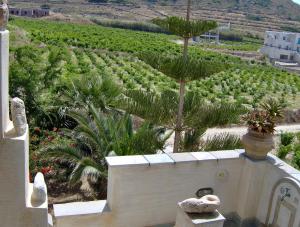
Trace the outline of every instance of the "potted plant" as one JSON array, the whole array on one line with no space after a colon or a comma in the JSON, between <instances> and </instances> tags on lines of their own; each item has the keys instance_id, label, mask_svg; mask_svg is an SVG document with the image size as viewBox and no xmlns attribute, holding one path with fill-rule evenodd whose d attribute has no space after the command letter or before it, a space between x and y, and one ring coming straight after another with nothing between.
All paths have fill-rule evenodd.
<instances>
[{"instance_id":1,"label":"potted plant","mask_svg":"<svg viewBox=\"0 0 300 227\"><path fill-rule=\"evenodd\" d=\"M247 123L248 127L248 132L242 138L242 143L245 149L245 155L253 159L260 160L265 159L267 155L275 146L274 137L275 127L277 122L282 116L284 105L280 102L276 101L273 99L269 99L260 106L261 108L254 110L243 116L243 120Z\"/></svg>"}]
</instances>

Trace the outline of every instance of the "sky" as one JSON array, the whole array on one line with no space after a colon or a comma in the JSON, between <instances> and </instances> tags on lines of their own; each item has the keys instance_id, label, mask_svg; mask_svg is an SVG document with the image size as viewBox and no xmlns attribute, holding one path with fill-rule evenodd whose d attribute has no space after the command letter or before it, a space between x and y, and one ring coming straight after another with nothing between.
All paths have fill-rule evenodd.
<instances>
[{"instance_id":1,"label":"sky","mask_svg":"<svg viewBox=\"0 0 300 227\"><path fill-rule=\"evenodd\" d=\"M295 2L299 4L300 4L300 0L292 0Z\"/></svg>"}]
</instances>

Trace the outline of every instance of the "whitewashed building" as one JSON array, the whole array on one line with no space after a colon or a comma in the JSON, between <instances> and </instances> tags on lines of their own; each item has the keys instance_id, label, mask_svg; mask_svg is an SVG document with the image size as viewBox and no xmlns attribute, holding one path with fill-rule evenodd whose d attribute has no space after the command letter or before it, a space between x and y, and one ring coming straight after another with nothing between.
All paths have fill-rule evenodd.
<instances>
[{"instance_id":1,"label":"whitewashed building","mask_svg":"<svg viewBox=\"0 0 300 227\"><path fill-rule=\"evenodd\" d=\"M297 62L300 63L300 33L284 32L270 31L265 32L264 45L261 49L261 53L262 53L267 56L271 59L283 61L293 62Z\"/></svg>"}]
</instances>

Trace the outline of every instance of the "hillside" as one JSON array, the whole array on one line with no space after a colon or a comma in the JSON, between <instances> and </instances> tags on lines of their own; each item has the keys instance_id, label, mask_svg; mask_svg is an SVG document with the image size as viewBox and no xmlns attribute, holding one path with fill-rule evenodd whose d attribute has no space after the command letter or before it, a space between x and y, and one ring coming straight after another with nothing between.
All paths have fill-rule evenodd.
<instances>
[{"instance_id":1,"label":"hillside","mask_svg":"<svg viewBox=\"0 0 300 227\"><path fill-rule=\"evenodd\" d=\"M300 6L289 0L203 0L199 1L193 0L192 17L199 19L212 19L222 23L231 23L233 29L262 36L266 30L277 30L300 31ZM72 18L77 17L85 23L91 19L111 19L137 21L148 21L153 18L171 15L185 15L186 5L186 0L95 0L91 0L92 2L85 0L58 0L54 1L46 0L35 0L31 1L25 0L15 0L9 4L14 7L33 8L37 8L43 5L48 5L53 13L49 19L62 20L72 20Z\"/></svg>"},{"instance_id":2,"label":"hillside","mask_svg":"<svg viewBox=\"0 0 300 227\"><path fill-rule=\"evenodd\" d=\"M206 8L217 9L225 9L229 11L241 11L247 14L256 14L279 15L277 16L293 19L300 19L300 5L296 4L291 0L204 0L198 1L194 0L193 3L194 7ZM186 0L159 0L159 4L176 5L181 5L186 4Z\"/></svg>"}]
</instances>

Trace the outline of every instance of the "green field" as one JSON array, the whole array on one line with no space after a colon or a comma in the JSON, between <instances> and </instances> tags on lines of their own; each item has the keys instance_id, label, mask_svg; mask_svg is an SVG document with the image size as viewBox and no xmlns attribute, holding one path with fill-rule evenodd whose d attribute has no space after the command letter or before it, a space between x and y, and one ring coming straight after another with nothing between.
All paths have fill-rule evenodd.
<instances>
[{"instance_id":1,"label":"green field","mask_svg":"<svg viewBox=\"0 0 300 227\"><path fill-rule=\"evenodd\" d=\"M41 90L46 93L45 97L50 97L55 94L76 75L93 74L106 74L114 78L119 83L123 84L123 89L141 89L158 92L168 89L178 89L177 83L152 68L136 58L135 54L142 52L168 53L176 55L181 53L181 46L172 42L176 37L168 35L102 27L98 25L83 25L37 20L30 20L14 18L9 23L14 28L18 27L26 31L26 36L30 43L23 44L37 47L41 53L41 64L45 67L49 67L49 63L54 62L57 72L53 77L53 83L50 83ZM193 82L187 85L188 90L197 92L206 100L210 102L225 101L234 101L255 106L266 96L278 97L286 101L290 107L300 107L299 101L300 91L300 77L296 75L267 66L243 61L238 58L204 50L196 46L191 46L190 51L194 57L217 60L231 64L230 69L205 79ZM23 47L17 47L12 44L10 49L14 52ZM55 92L49 95L49 90ZM45 44L41 49L41 43ZM17 30L13 28L12 33ZM55 50L55 54L50 54Z\"/></svg>"}]
</instances>

